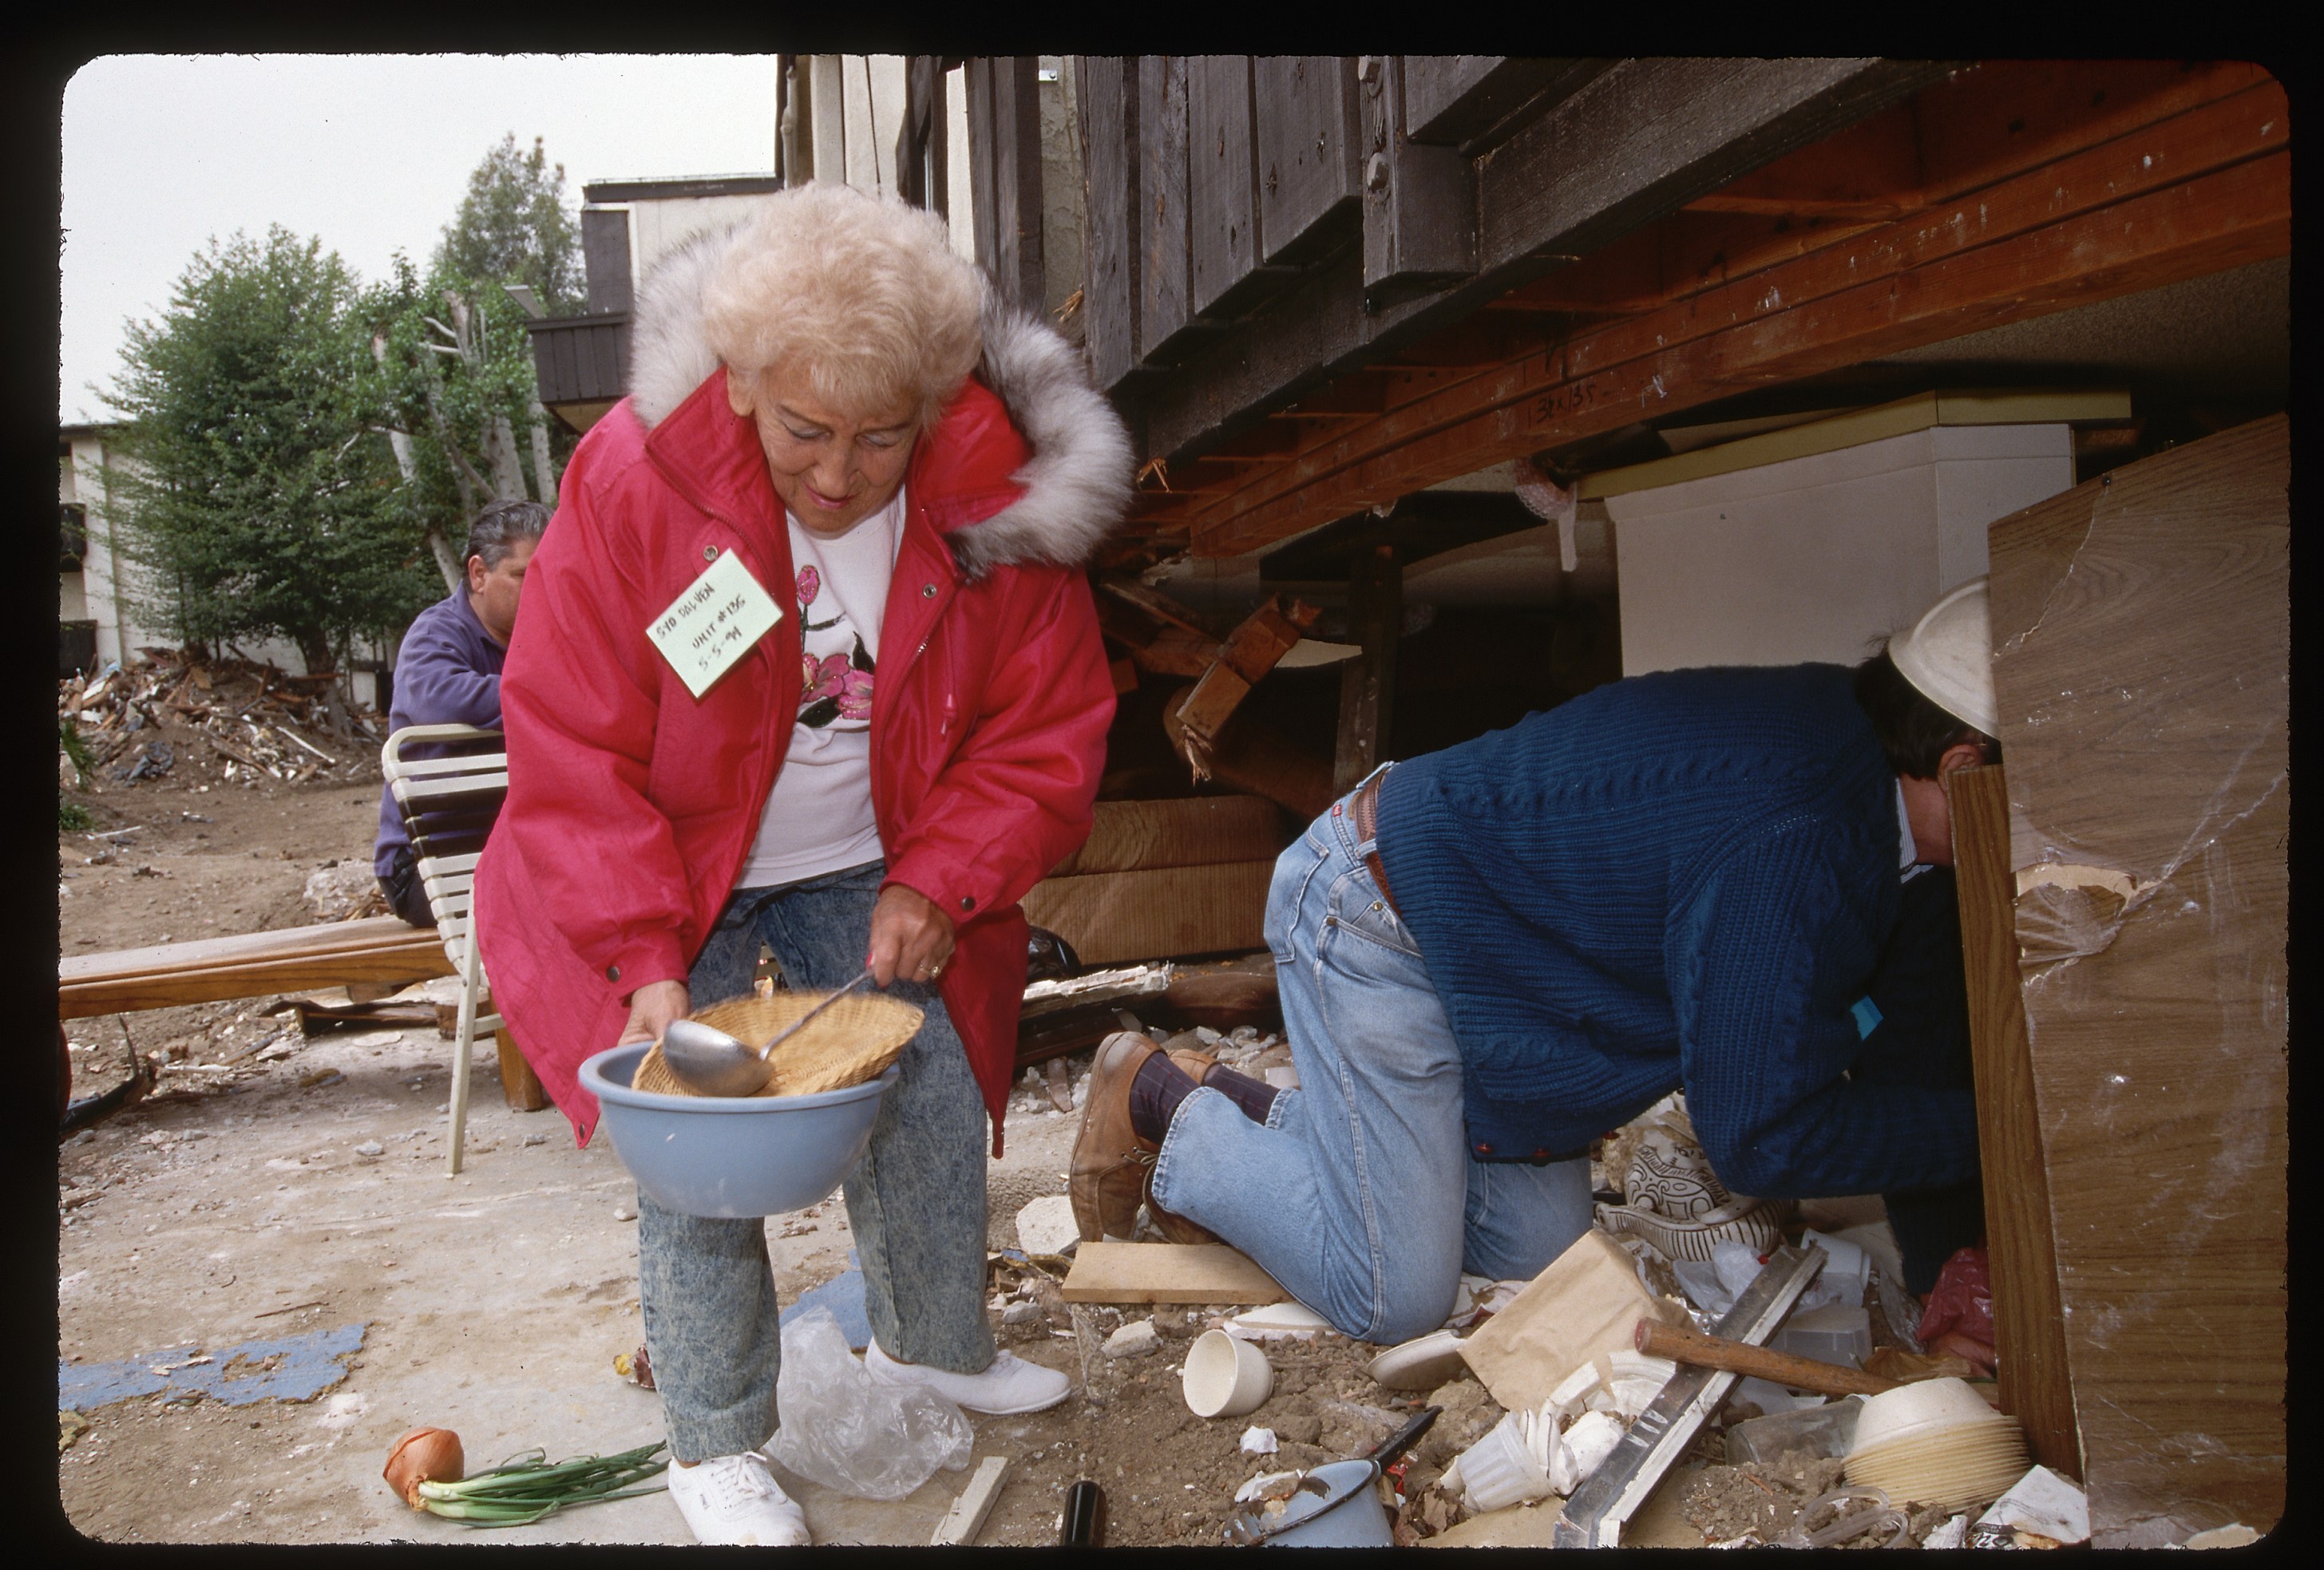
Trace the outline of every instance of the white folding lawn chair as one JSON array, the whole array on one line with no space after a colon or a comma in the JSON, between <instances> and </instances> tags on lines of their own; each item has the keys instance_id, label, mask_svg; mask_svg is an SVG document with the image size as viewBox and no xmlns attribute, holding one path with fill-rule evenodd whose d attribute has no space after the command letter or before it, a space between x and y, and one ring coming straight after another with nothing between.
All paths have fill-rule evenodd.
<instances>
[{"instance_id":1,"label":"white folding lawn chair","mask_svg":"<svg viewBox=\"0 0 2324 1570\"><path fill-rule=\"evenodd\" d=\"M478 1015L490 993L475 933L471 910L474 869L509 782L501 732L461 724L405 726L390 735L382 750L383 772L402 816L415 856L415 870L437 922L437 930L461 985L450 1097L449 1176L461 1171L473 1044L477 1033L496 1032L503 1023L496 1014Z\"/></svg>"}]
</instances>

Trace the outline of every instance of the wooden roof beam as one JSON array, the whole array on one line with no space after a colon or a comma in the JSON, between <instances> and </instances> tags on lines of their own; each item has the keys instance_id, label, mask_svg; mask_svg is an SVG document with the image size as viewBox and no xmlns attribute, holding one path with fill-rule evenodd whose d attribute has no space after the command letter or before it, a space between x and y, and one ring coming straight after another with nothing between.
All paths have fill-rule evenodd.
<instances>
[{"instance_id":1,"label":"wooden roof beam","mask_svg":"<svg viewBox=\"0 0 2324 1570\"><path fill-rule=\"evenodd\" d=\"M1261 313L1153 378L1134 395L1144 414L1147 453L1175 454L1226 433L1450 323L1573 255L1582 254L1777 157L1902 99L1946 73L1945 65L1882 60L1623 60L1596 76L1475 163L1475 274L1468 282L1413 300L1367 310L1360 252L1351 252L1292 284Z\"/></svg>"},{"instance_id":2,"label":"wooden roof beam","mask_svg":"<svg viewBox=\"0 0 2324 1570\"><path fill-rule=\"evenodd\" d=\"M1237 555L1360 509L1505 459L1775 381L1792 380L1973 331L2288 252L2290 242L2288 105L2273 81L2031 171L1977 196L1641 316L1575 335L1556 348L1437 392L1341 436L1205 508L1194 525L1196 555Z\"/></svg>"}]
</instances>

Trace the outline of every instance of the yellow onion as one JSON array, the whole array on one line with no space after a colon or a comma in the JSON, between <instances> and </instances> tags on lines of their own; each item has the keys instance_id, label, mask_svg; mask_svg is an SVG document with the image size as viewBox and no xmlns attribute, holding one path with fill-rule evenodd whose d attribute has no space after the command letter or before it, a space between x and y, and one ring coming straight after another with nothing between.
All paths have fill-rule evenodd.
<instances>
[{"instance_id":1,"label":"yellow onion","mask_svg":"<svg viewBox=\"0 0 2324 1570\"><path fill-rule=\"evenodd\" d=\"M422 1428L405 1433L392 1447L382 1476L415 1509L426 1509L419 1491L422 1482L451 1483L461 1481L465 1474L465 1455L457 1434L446 1428Z\"/></svg>"}]
</instances>

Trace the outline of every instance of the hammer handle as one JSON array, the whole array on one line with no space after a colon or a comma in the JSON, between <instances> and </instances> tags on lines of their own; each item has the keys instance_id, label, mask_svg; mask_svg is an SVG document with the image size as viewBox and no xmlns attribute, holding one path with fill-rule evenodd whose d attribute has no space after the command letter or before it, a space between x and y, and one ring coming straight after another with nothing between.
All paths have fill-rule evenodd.
<instances>
[{"instance_id":1,"label":"hammer handle","mask_svg":"<svg viewBox=\"0 0 2324 1570\"><path fill-rule=\"evenodd\" d=\"M1634 1341L1640 1353L1670 1360L1763 1378L1778 1384L1829 1395L1878 1394L1895 1387L1893 1380L1789 1353L1706 1335L1642 1317L1637 1325Z\"/></svg>"}]
</instances>

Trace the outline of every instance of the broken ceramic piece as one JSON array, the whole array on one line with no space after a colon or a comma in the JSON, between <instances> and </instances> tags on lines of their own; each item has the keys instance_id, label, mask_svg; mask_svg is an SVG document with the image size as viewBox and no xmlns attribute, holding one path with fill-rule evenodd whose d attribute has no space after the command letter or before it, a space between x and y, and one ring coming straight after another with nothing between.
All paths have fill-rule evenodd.
<instances>
[{"instance_id":1,"label":"broken ceramic piece","mask_svg":"<svg viewBox=\"0 0 2324 1570\"><path fill-rule=\"evenodd\" d=\"M1440 1330L1387 1349L1372 1359L1367 1369L1372 1378L1382 1386L1394 1390L1430 1391L1467 1371L1460 1349L1460 1336L1451 1330Z\"/></svg>"}]
</instances>

